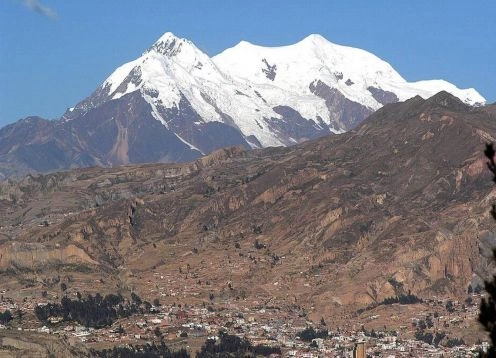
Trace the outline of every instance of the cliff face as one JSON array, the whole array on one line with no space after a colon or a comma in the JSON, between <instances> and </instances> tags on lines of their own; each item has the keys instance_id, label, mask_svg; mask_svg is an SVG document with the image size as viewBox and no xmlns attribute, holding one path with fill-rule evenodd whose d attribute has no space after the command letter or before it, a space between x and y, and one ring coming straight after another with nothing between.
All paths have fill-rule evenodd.
<instances>
[{"instance_id":1,"label":"cliff face","mask_svg":"<svg viewBox=\"0 0 496 358\"><path fill-rule=\"evenodd\" d=\"M146 279L157 273L180 276L189 289L183 292L183 301L202 302L214 291L216 297L239 299L250 297L301 305L322 312L361 307L397 294L411 292L422 297L438 296L455 297L478 285L487 273L491 248L495 246L494 225L488 210L496 195L483 156L484 143L496 139L496 124L486 110L467 107L448 94L442 93L428 100L418 98L386 106L370 117L353 132L320 139L293 147L247 151L237 147L220 150L195 162L170 165L161 164L121 167L110 169L91 168L26 178L20 181L0 183L0 214L3 219L0 235L0 271L12 287L30 281L30 290L39 290L54 276L72 276L74 289L105 292L134 289L146 296L149 291Z\"/></svg>"},{"instance_id":2,"label":"cliff face","mask_svg":"<svg viewBox=\"0 0 496 358\"><path fill-rule=\"evenodd\" d=\"M12 242L10 246L7 245L3 247L3 251L0 255L0 267L8 267L13 266L17 268L28 269L34 269L58 262L62 264L88 264L93 265L99 263L90 258L86 252L73 244L69 244L61 249L60 245L53 247L38 243L22 243Z\"/></svg>"}]
</instances>

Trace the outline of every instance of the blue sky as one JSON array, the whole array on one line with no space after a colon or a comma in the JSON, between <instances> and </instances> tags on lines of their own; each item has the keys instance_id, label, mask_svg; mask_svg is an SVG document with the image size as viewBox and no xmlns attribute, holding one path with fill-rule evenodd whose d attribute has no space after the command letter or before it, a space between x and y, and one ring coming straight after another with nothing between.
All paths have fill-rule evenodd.
<instances>
[{"instance_id":1,"label":"blue sky","mask_svg":"<svg viewBox=\"0 0 496 358\"><path fill-rule=\"evenodd\" d=\"M87 96L118 66L137 57L163 33L169 31L189 39L208 54L213 55L244 40L267 46L287 45L296 42L312 33L319 33L332 42L366 49L387 61L404 77L410 81L440 78L447 80L462 88L474 87L491 103L496 101L496 0L463 1L419 0L413 1L371 0L307 0L196 0L0 0L0 126L30 115L39 115L46 118L57 118L68 108Z\"/></svg>"}]
</instances>

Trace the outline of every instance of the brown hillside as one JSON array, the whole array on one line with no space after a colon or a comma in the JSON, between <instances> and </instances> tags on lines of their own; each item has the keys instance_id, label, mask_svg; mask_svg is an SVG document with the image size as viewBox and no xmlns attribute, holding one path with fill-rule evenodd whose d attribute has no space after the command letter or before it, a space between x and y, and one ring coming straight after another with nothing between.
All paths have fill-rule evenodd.
<instances>
[{"instance_id":1,"label":"brown hillside","mask_svg":"<svg viewBox=\"0 0 496 358\"><path fill-rule=\"evenodd\" d=\"M319 314L359 308L396 294L411 292L421 297L444 296L454 297L463 294L471 283L475 285L486 275L490 248L495 244L494 223L487 213L495 195L483 155L484 143L496 140L496 122L487 111L466 106L449 94L443 92L427 100L417 97L405 102L385 106L352 132L327 137L293 147L249 151L236 147L220 150L192 163L128 166L109 169L91 168L25 178L18 182L9 181L0 184L0 280L11 289L25 288L20 294L39 294L57 275L68 281L69 291L128 292L133 289L152 300L158 289L149 282L155 273L180 275L181 281L162 283L179 293L163 298L172 302L206 302L212 292L216 300L255 298L280 304L297 304Z\"/></svg>"}]
</instances>

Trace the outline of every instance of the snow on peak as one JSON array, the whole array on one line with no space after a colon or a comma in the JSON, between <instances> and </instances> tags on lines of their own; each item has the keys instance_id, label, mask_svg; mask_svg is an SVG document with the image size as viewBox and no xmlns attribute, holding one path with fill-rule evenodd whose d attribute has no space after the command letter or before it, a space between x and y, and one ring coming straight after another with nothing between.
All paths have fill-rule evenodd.
<instances>
[{"instance_id":1,"label":"snow on peak","mask_svg":"<svg viewBox=\"0 0 496 358\"><path fill-rule=\"evenodd\" d=\"M171 32L165 32L155 43L163 42L167 42L173 40L185 40L187 39L181 38L180 38L173 33Z\"/></svg>"},{"instance_id":2,"label":"snow on peak","mask_svg":"<svg viewBox=\"0 0 496 358\"><path fill-rule=\"evenodd\" d=\"M217 78L222 77L220 73L209 57L195 46L191 41L176 36L171 32L166 32L146 51L137 59L119 67L107 78L101 86L112 99L117 99L128 93L144 88L163 93L163 102L171 106L179 101L180 95L180 87L186 83L196 82L198 78ZM202 83L194 83L199 87ZM191 89L188 84L187 90Z\"/></svg>"},{"instance_id":3,"label":"snow on peak","mask_svg":"<svg viewBox=\"0 0 496 358\"><path fill-rule=\"evenodd\" d=\"M183 47L195 47L193 43L186 39L177 37L171 32L167 32L161 36L145 53L145 54L149 52L154 51L165 56L172 57L180 53Z\"/></svg>"},{"instance_id":4,"label":"snow on peak","mask_svg":"<svg viewBox=\"0 0 496 358\"><path fill-rule=\"evenodd\" d=\"M423 81L411 83L406 81L390 64L371 53L361 49L335 44L318 34L311 34L295 44L276 47L265 47L256 45L243 41L213 57L215 64L223 71L234 77L262 86L275 86L296 94L309 94L309 85L318 79L327 85L338 90L347 98L352 101L360 103L372 109L377 109L382 106L374 97L370 91L371 87L386 91L395 93L399 100L405 100L418 94L425 98L429 97L443 89L458 97L464 102L472 105L484 103L483 97L472 89L463 90L445 81Z\"/></svg>"},{"instance_id":5,"label":"snow on peak","mask_svg":"<svg viewBox=\"0 0 496 358\"><path fill-rule=\"evenodd\" d=\"M326 39L326 38L319 34L310 34L302 40L299 42L310 42L316 44L332 44L331 42Z\"/></svg>"},{"instance_id":6,"label":"snow on peak","mask_svg":"<svg viewBox=\"0 0 496 358\"><path fill-rule=\"evenodd\" d=\"M292 45L276 47L264 47L242 42L232 48L226 50L213 58L216 65L223 71L236 78L253 83L259 86L275 86L291 93L295 96L306 95L311 95L310 84L316 80L320 80L333 88L337 88L344 96L353 101L361 103L370 108L376 109L381 106L366 89L370 86L376 86L386 78L396 81L404 81L401 77L388 63L365 51L349 47L333 44L320 35L313 34Z\"/></svg>"}]
</instances>

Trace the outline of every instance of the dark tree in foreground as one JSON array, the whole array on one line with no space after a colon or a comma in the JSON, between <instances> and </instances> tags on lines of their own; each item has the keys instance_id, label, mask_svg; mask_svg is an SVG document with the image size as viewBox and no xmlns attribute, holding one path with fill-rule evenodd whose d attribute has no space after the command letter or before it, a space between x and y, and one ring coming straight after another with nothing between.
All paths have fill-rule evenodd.
<instances>
[{"instance_id":1,"label":"dark tree in foreground","mask_svg":"<svg viewBox=\"0 0 496 358\"><path fill-rule=\"evenodd\" d=\"M116 346L110 349L99 350L91 349L91 356L99 358L190 358L189 354L184 348L177 351L171 351L162 341L159 345L153 344L121 346Z\"/></svg>"},{"instance_id":2,"label":"dark tree in foreground","mask_svg":"<svg viewBox=\"0 0 496 358\"><path fill-rule=\"evenodd\" d=\"M42 306L36 306L34 312L38 320L48 325L50 317L59 317L68 322L74 321L87 327L100 328L110 326L119 318L128 317L134 314L143 314L149 311L150 304L143 300L141 307L136 304L137 300L133 298L133 302L124 303L124 299L121 295L109 294L104 297L98 293L94 296L90 295L86 297L79 295L77 300L73 300L65 296L61 300L60 304L52 302Z\"/></svg>"},{"instance_id":3,"label":"dark tree in foreground","mask_svg":"<svg viewBox=\"0 0 496 358\"><path fill-rule=\"evenodd\" d=\"M0 324L6 324L12 320L13 318L12 314L11 314L10 310L5 310L4 312L0 313Z\"/></svg>"},{"instance_id":4,"label":"dark tree in foreground","mask_svg":"<svg viewBox=\"0 0 496 358\"><path fill-rule=\"evenodd\" d=\"M258 345L254 346L245 338L240 338L234 335L230 335L223 331L220 331L218 341L208 339L196 355L196 358L236 358L234 357L250 358L262 356L269 356L274 354L280 356L282 350L278 347L274 347L263 345Z\"/></svg>"},{"instance_id":5,"label":"dark tree in foreground","mask_svg":"<svg viewBox=\"0 0 496 358\"><path fill-rule=\"evenodd\" d=\"M493 276L492 281L485 281L485 288L487 292L487 298L482 298L479 316L479 321L489 333L491 342L491 345L487 353L490 358L496 356L495 344L496 342L496 276ZM494 174L493 180L496 184L496 172L495 151L492 144L487 144L486 149L484 153L489 160L487 164L489 169ZM493 204L491 211L492 216L496 221L496 204ZM493 251L493 256L496 262L496 250Z\"/></svg>"},{"instance_id":6,"label":"dark tree in foreground","mask_svg":"<svg viewBox=\"0 0 496 358\"><path fill-rule=\"evenodd\" d=\"M328 329L316 330L312 327L307 327L309 328L306 328L302 331L298 332L297 335L302 341L306 341L309 342L316 338L324 338L328 337Z\"/></svg>"}]
</instances>

